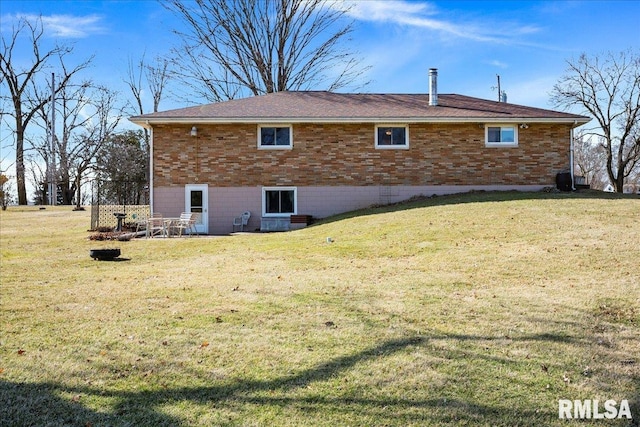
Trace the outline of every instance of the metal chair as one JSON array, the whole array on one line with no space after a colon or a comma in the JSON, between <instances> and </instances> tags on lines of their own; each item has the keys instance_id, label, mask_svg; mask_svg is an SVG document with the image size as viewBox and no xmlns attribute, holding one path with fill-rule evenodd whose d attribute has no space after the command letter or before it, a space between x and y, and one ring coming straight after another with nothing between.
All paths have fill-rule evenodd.
<instances>
[{"instance_id":1,"label":"metal chair","mask_svg":"<svg viewBox=\"0 0 640 427\"><path fill-rule=\"evenodd\" d=\"M236 231L236 227L240 227L240 231L244 231L244 227L247 225L251 215L250 211L244 211L239 217L235 217L233 220L233 231Z\"/></svg>"}]
</instances>

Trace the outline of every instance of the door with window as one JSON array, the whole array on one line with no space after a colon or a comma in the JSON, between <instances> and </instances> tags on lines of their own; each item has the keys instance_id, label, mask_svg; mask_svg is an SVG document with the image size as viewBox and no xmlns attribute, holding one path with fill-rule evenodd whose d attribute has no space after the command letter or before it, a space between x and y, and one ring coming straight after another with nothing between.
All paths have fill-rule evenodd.
<instances>
[{"instance_id":1,"label":"door with window","mask_svg":"<svg viewBox=\"0 0 640 427\"><path fill-rule=\"evenodd\" d=\"M196 224L195 224L198 234L208 234L208 186L205 184L191 184L185 186L185 211L197 214Z\"/></svg>"}]
</instances>

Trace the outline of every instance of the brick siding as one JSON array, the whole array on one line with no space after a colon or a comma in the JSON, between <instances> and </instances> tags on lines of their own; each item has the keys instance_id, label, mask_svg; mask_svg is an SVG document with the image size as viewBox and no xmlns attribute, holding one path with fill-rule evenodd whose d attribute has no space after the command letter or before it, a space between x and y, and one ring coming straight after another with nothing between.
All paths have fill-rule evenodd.
<instances>
[{"instance_id":1,"label":"brick siding","mask_svg":"<svg viewBox=\"0 0 640 427\"><path fill-rule=\"evenodd\" d=\"M374 149L374 124L293 124L293 150L261 150L257 148L257 124L197 125L198 137L190 136L191 125L154 125L154 187L180 187L192 183L206 183L214 187L285 186L347 186L504 185L553 185L556 173L568 169L571 125L530 123L528 129L519 129L519 147L485 147L483 124L466 123L462 124L413 124L409 126L409 150Z\"/></svg>"}]
</instances>

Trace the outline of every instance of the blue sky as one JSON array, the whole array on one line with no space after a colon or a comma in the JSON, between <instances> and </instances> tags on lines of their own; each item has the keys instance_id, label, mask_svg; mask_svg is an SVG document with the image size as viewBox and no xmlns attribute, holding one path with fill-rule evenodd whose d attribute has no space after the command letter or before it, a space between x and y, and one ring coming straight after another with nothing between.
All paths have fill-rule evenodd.
<instances>
[{"instance_id":1,"label":"blue sky","mask_svg":"<svg viewBox=\"0 0 640 427\"><path fill-rule=\"evenodd\" d=\"M496 74L501 75L502 87L508 94L509 102L550 108L548 92L566 68L565 60L583 53L595 54L609 50L617 51L640 47L640 1L554 1L550 2L484 1L354 1L351 15L355 22L353 46L371 68L367 76L373 82L363 91L412 93L427 91L427 71L431 66L439 68L439 89L441 93L456 93L493 99L496 95ZM120 89L129 58L137 59L145 52L148 57L165 53L179 42L170 29L179 28L180 23L160 4L153 0L122 1L4 0L0 4L0 13L3 33L9 30L11 20L18 15L43 15L50 41L56 40L75 44L75 55L79 58L95 55L94 64L90 72L95 81Z\"/></svg>"},{"instance_id":2,"label":"blue sky","mask_svg":"<svg viewBox=\"0 0 640 427\"><path fill-rule=\"evenodd\" d=\"M582 53L594 54L640 48L640 1L447 1L353 1L350 15L356 27L352 35L352 49L359 52L365 65L372 66L364 79L373 81L363 92L418 93L428 91L427 72L431 66L439 69L439 93L456 93L490 99L497 99L496 74L501 76L502 89L507 92L509 102L552 109L548 95L553 85L564 72L567 59L575 58ZM78 60L95 55L92 68L85 73L96 82L121 91L123 96L129 96L123 83L129 58L137 60L145 53L148 58L166 53L180 42L171 30L179 27L181 23L156 0L123 1L33 0L1 0L0 5L0 21L3 34L6 38L17 16L41 15L45 24L46 43L64 42L74 44L74 57ZM161 104L161 109L179 108L186 105L167 100ZM4 152L0 158L5 163L6 157Z\"/></svg>"}]
</instances>

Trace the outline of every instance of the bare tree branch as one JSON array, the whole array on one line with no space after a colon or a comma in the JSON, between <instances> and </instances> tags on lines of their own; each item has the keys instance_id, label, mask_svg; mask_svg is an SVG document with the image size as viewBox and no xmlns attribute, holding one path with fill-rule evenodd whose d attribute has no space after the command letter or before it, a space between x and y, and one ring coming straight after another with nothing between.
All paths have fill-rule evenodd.
<instances>
[{"instance_id":1,"label":"bare tree branch","mask_svg":"<svg viewBox=\"0 0 640 427\"><path fill-rule=\"evenodd\" d=\"M128 74L125 80L133 95L137 108L136 114L145 114L143 98L143 93L145 86L148 88L152 99L152 111L157 113L164 94L165 88L171 76L168 59L157 57L153 66L146 62L144 55L135 66L130 59L129 61ZM149 130L144 128L144 144L143 151L147 153L146 166L145 170L147 174L146 179L149 183L149 172L150 160L148 156L150 143L150 135Z\"/></svg>"},{"instance_id":2,"label":"bare tree branch","mask_svg":"<svg viewBox=\"0 0 640 427\"><path fill-rule=\"evenodd\" d=\"M0 83L7 87L13 109L5 113L13 117L14 130L16 134L15 140L16 154L16 176L18 196L18 203L22 205L27 204L24 157L25 147L25 133L30 123L39 110L50 101L50 97L42 97L37 94L38 79L43 79L43 71L53 58L58 58L63 69L63 73L56 86L55 93L59 92L66 84L69 79L79 71L87 67L93 59L91 58L70 70L64 66L64 57L72 52L72 48L64 46L59 46L42 53L40 49L44 32L41 17L33 23L23 18L13 27L10 37L6 40L3 34L0 55L0 71L2 75ZM21 67L13 61L14 50L20 49L19 40L25 32L32 55L30 65Z\"/></svg>"},{"instance_id":3,"label":"bare tree branch","mask_svg":"<svg viewBox=\"0 0 640 427\"><path fill-rule=\"evenodd\" d=\"M366 69L359 66L360 61L353 52L344 49L342 45L352 30L352 24L345 21L347 11L334 8L325 0L170 0L165 5L186 23L188 30L180 34L184 46L174 51L174 63L178 76L199 95L210 101L218 101L248 94L257 95L278 91L316 89L338 90L357 83Z\"/></svg>"},{"instance_id":4,"label":"bare tree branch","mask_svg":"<svg viewBox=\"0 0 640 427\"><path fill-rule=\"evenodd\" d=\"M75 200L78 207L81 200L80 186L83 177L93 166L96 160L96 156L104 143L114 132L124 114L124 108L118 106L118 100L117 93L104 87L96 86L88 81L75 85L68 81L66 85L59 91L56 106L60 137L56 136L55 143L58 163L56 180L62 196L62 204L70 204ZM45 105L39 111L39 122L43 127L48 128L50 123L50 105ZM48 160L50 155L47 145L47 141L43 141L36 149L42 155L43 159Z\"/></svg>"},{"instance_id":5,"label":"bare tree branch","mask_svg":"<svg viewBox=\"0 0 640 427\"><path fill-rule=\"evenodd\" d=\"M640 54L630 50L616 54L610 53L601 56L589 57L583 54L575 61L568 61L567 72L554 87L551 100L558 106L569 108L577 105L593 117L598 124L597 128L589 129L587 133L600 138L605 157L606 171L610 181L618 192L623 192L625 182L640 160L640 149L637 138L640 115Z\"/></svg>"}]
</instances>

